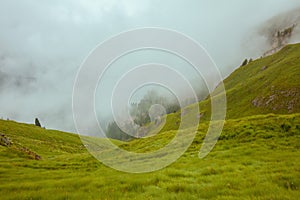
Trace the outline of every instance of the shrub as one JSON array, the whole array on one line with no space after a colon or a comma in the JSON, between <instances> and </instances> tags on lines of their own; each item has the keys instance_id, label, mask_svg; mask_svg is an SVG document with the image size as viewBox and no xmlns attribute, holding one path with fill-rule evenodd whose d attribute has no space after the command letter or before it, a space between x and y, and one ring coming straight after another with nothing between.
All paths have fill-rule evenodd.
<instances>
[{"instance_id":1,"label":"shrub","mask_svg":"<svg viewBox=\"0 0 300 200\"><path fill-rule=\"evenodd\" d=\"M35 125L39 127L41 127L41 125L38 119L39 118L35 118Z\"/></svg>"},{"instance_id":2,"label":"shrub","mask_svg":"<svg viewBox=\"0 0 300 200\"><path fill-rule=\"evenodd\" d=\"M244 66L248 64L248 60L246 59L245 59L242 64L241 66Z\"/></svg>"},{"instance_id":3,"label":"shrub","mask_svg":"<svg viewBox=\"0 0 300 200\"><path fill-rule=\"evenodd\" d=\"M287 123L282 123L284 124L280 124L282 125L280 126L283 131L288 132L291 128L291 124Z\"/></svg>"}]
</instances>

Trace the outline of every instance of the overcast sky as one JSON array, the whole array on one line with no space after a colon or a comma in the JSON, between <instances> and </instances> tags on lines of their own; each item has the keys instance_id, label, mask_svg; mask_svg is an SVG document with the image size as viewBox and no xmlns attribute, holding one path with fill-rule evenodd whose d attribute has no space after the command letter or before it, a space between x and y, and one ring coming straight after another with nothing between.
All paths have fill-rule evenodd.
<instances>
[{"instance_id":1,"label":"overcast sky","mask_svg":"<svg viewBox=\"0 0 300 200\"><path fill-rule=\"evenodd\" d=\"M24 0L0 0L0 7L0 98L0 116L23 122L33 123L35 116L39 118L42 124L49 128L71 131L75 131L72 116L72 91L75 78L80 65L92 49L108 38L121 32L135 28L148 27L159 27L171 29L181 32L193 38L205 48L220 69L224 77L234 70L242 61L246 57L259 57L266 50L267 46L261 46L268 40L263 36L258 34L258 30L266 21L279 14L300 7L300 0L253 0L249 1L231 0L222 1L212 0L191 0L187 1L179 0L56 0L49 1Z\"/></svg>"}]
</instances>

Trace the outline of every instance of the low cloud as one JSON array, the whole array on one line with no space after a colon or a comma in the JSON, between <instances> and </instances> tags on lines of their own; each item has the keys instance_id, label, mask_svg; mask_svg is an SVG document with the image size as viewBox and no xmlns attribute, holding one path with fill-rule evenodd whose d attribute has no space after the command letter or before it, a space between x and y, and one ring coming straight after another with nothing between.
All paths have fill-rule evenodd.
<instances>
[{"instance_id":1,"label":"low cloud","mask_svg":"<svg viewBox=\"0 0 300 200\"><path fill-rule=\"evenodd\" d=\"M238 66L245 57L259 57L268 47L268 37L273 30L280 28L295 21L298 25L292 41L299 41L299 10L287 11L300 6L299 0L257 1L247 2L236 0L218 2L193 0L188 2L168 0L164 1L153 0L149 1L127 0L116 0L88 1L84 0L72 1L61 0L55 2L4 0L0 4L0 28L0 116L20 121L33 123L35 116L39 118L42 124L47 127L69 131L75 131L72 116L72 90L77 71L84 59L95 46L112 36L123 31L140 27L159 27L177 30L192 37L207 49L225 77ZM246 35L251 35L251 44L245 42ZM256 9L255 14L252 9Z\"/></svg>"}]
</instances>

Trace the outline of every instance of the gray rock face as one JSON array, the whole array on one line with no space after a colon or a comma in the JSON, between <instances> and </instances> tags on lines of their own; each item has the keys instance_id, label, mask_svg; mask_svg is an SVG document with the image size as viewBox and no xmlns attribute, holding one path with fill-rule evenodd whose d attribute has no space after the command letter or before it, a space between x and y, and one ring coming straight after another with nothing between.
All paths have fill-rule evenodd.
<instances>
[{"instance_id":1,"label":"gray rock face","mask_svg":"<svg viewBox=\"0 0 300 200\"><path fill-rule=\"evenodd\" d=\"M293 25L289 27L282 30L279 30L274 33L273 32L272 41L272 49L264 53L264 57L271 55L279 51L288 44L289 44L291 38L293 33L296 26L296 24L293 24Z\"/></svg>"},{"instance_id":2,"label":"gray rock face","mask_svg":"<svg viewBox=\"0 0 300 200\"><path fill-rule=\"evenodd\" d=\"M11 140L7 137L4 135L6 134L0 133L0 145L5 146L11 146L12 144Z\"/></svg>"},{"instance_id":3,"label":"gray rock face","mask_svg":"<svg viewBox=\"0 0 300 200\"><path fill-rule=\"evenodd\" d=\"M299 88L292 88L285 90L277 90L273 88L275 87L271 87L272 94L271 94L267 96L259 96L252 100L252 105L256 107L266 108L273 111L279 111L277 110L286 111L287 113L291 113L296 112L299 107L300 92Z\"/></svg>"}]
</instances>

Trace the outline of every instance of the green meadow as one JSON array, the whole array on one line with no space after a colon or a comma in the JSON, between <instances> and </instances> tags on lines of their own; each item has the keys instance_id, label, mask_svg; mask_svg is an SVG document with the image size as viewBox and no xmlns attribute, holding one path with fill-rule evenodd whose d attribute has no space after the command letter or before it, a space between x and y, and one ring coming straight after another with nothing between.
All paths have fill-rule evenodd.
<instances>
[{"instance_id":1,"label":"green meadow","mask_svg":"<svg viewBox=\"0 0 300 200\"><path fill-rule=\"evenodd\" d=\"M92 156L87 150L81 141L79 135L52 130L48 130L32 125L19 123L12 121L0 120L0 199L104 199L180 199L267 199L272 200L299 199L300 192L300 86L300 44L289 45L279 52L271 56L252 61L248 65L240 67L224 80L227 99L227 113L224 128L215 147L205 158L200 159L198 155L209 126L209 122L211 115L210 104L211 98L218 98L221 92L219 87L206 99L198 104L191 105L184 109L189 109L199 105L201 114L201 121L196 130L196 136L188 149L180 158L170 165L158 171L140 174L131 174L115 170L104 165ZM162 148L175 137L180 121L181 111L166 116L166 124L159 133L147 138L135 139L128 142L111 140L118 147L131 152L141 153L152 152ZM111 151L105 154L122 163L122 158ZM92 142L104 143L102 139L86 138ZM186 118L192 121L195 116L186 114Z\"/></svg>"},{"instance_id":2,"label":"green meadow","mask_svg":"<svg viewBox=\"0 0 300 200\"><path fill-rule=\"evenodd\" d=\"M131 174L122 172L106 167L88 153L77 135L57 131L47 130L32 125L22 124L11 121L0 121L0 132L5 134L13 143L10 147L0 146L0 191L1 199L281 199L297 199L300 195L300 114L284 115L270 114L227 120L220 138L212 152L202 160L197 157L208 125L206 122L200 123L196 138L190 147L180 159L164 169L154 172L142 174ZM170 131L146 139L136 140L129 142L115 142L119 147L136 152L144 152L158 149L157 143L164 145L170 141L176 132ZM41 160L36 160L26 153L20 150L23 146L27 148L41 156Z\"/></svg>"}]
</instances>

